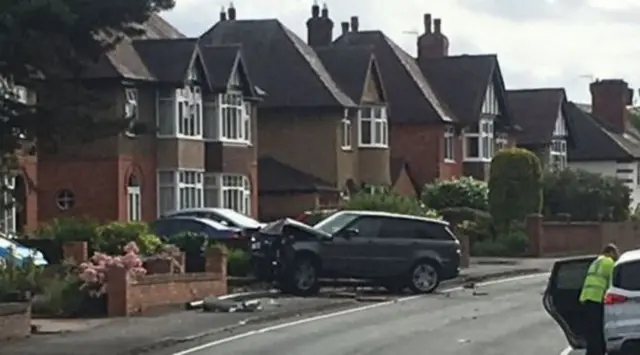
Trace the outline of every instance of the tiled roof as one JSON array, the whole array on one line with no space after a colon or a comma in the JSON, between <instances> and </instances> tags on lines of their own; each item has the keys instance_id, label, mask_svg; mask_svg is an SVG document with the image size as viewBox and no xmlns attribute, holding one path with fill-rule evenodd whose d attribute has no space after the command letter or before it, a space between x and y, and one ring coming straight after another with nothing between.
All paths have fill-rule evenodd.
<instances>
[{"instance_id":1,"label":"tiled roof","mask_svg":"<svg viewBox=\"0 0 640 355\"><path fill-rule=\"evenodd\" d=\"M258 161L258 184L260 193L285 193L289 192L306 193L324 191L338 191L338 189L330 183L277 160L269 156L261 156Z\"/></svg>"},{"instance_id":2,"label":"tiled roof","mask_svg":"<svg viewBox=\"0 0 640 355\"><path fill-rule=\"evenodd\" d=\"M431 83L439 98L443 100L453 112L459 121L465 124L473 123L479 120L481 111L488 85L493 82L496 92L498 102L504 104L504 87L496 55L463 55L438 58L421 59L418 63L427 80Z\"/></svg>"},{"instance_id":3,"label":"tiled roof","mask_svg":"<svg viewBox=\"0 0 640 355\"><path fill-rule=\"evenodd\" d=\"M240 59L241 49L241 45L228 45L224 46L200 46L200 50L212 86L220 88L226 87L237 61Z\"/></svg>"},{"instance_id":4,"label":"tiled roof","mask_svg":"<svg viewBox=\"0 0 640 355\"><path fill-rule=\"evenodd\" d=\"M184 82L186 78L188 70L193 60L196 53L196 49L197 39L189 38L184 38L180 39L146 39L133 41L133 47L139 55L148 70L155 80L163 82Z\"/></svg>"},{"instance_id":5,"label":"tiled roof","mask_svg":"<svg viewBox=\"0 0 640 355\"><path fill-rule=\"evenodd\" d=\"M530 145L549 144L551 140L557 118L564 101L566 100L566 94L564 88L543 88L539 89L513 90L507 91L508 102L512 111L514 121L524 130L518 134L518 144Z\"/></svg>"},{"instance_id":6,"label":"tiled roof","mask_svg":"<svg viewBox=\"0 0 640 355\"><path fill-rule=\"evenodd\" d=\"M356 105L338 86L331 77L312 48L275 18L266 20L239 20L218 22L200 37L202 45L218 45L241 44L243 49L244 58L254 83L267 92L261 107L355 107Z\"/></svg>"},{"instance_id":7,"label":"tiled roof","mask_svg":"<svg viewBox=\"0 0 640 355\"><path fill-rule=\"evenodd\" d=\"M615 134L605 128L598 121L582 108L571 102L566 102L564 106L564 114L572 133L573 144L568 147L568 155L569 161L596 161L613 160L620 161L640 159L640 133L633 129L623 134Z\"/></svg>"},{"instance_id":8,"label":"tiled roof","mask_svg":"<svg viewBox=\"0 0 640 355\"><path fill-rule=\"evenodd\" d=\"M359 32L349 32L336 39L334 46L367 45L373 46L375 55L381 75L389 111L389 120L393 123L429 123L452 122L457 120L446 105L439 100L430 84L424 77L419 67L413 58L380 31L361 31Z\"/></svg>"},{"instance_id":9,"label":"tiled roof","mask_svg":"<svg viewBox=\"0 0 640 355\"><path fill-rule=\"evenodd\" d=\"M362 98L368 73L374 60L373 47L369 46L330 46L332 47L314 48L325 67L341 88L355 103L360 103Z\"/></svg>"}]
</instances>

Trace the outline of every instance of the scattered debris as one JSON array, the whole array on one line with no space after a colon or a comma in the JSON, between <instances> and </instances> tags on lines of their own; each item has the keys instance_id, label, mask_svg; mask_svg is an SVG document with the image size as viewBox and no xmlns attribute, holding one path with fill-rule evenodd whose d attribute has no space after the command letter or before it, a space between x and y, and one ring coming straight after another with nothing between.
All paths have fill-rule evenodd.
<instances>
[{"instance_id":1,"label":"scattered debris","mask_svg":"<svg viewBox=\"0 0 640 355\"><path fill-rule=\"evenodd\" d=\"M223 312L227 313L240 312L253 312L262 310L261 300L255 299L245 301L241 301L221 300L217 298L213 297L214 298L208 298L203 301L202 309L206 312Z\"/></svg>"}]
</instances>

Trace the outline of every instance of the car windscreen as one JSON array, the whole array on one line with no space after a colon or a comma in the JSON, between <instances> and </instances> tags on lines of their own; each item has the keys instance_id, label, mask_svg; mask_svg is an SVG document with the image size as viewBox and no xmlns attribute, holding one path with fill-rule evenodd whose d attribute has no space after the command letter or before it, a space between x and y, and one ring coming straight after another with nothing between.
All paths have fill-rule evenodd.
<instances>
[{"instance_id":1,"label":"car windscreen","mask_svg":"<svg viewBox=\"0 0 640 355\"><path fill-rule=\"evenodd\" d=\"M319 230L328 234L332 235L341 230L357 218L359 216L356 214L345 212L340 212L335 214L334 214L323 220L313 226L314 229Z\"/></svg>"},{"instance_id":2,"label":"car windscreen","mask_svg":"<svg viewBox=\"0 0 640 355\"><path fill-rule=\"evenodd\" d=\"M640 291L640 261L630 261L616 265L613 275L612 283L615 287L627 290Z\"/></svg>"}]
</instances>

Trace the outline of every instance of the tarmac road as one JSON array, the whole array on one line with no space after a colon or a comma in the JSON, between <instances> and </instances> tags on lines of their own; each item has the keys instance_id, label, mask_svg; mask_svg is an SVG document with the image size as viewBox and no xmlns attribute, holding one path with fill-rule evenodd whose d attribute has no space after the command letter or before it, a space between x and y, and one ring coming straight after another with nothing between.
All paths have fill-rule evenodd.
<instances>
[{"instance_id":1,"label":"tarmac road","mask_svg":"<svg viewBox=\"0 0 640 355\"><path fill-rule=\"evenodd\" d=\"M542 308L541 297L548 276L544 274L492 282L477 287L475 292L468 289L457 290L444 294L413 297L388 304L376 304L311 318L265 326L258 326L235 333L211 337L192 344L184 344L178 348L159 350L153 355L365 355L420 354L459 355L463 354L484 355L559 355L567 346L564 335Z\"/></svg>"}]
</instances>

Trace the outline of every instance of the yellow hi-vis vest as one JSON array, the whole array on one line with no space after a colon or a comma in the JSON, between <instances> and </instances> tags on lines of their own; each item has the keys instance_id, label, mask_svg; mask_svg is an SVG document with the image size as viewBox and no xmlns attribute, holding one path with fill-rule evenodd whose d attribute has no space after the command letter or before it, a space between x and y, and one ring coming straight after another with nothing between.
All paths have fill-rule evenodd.
<instances>
[{"instance_id":1,"label":"yellow hi-vis vest","mask_svg":"<svg viewBox=\"0 0 640 355\"><path fill-rule=\"evenodd\" d=\"M609 285L615 262L613 259L607 256L601 255L590 264L580 295L580 302L590 301L599 303L603 302L604 295Z\"/></svg>"}]
</instances>

